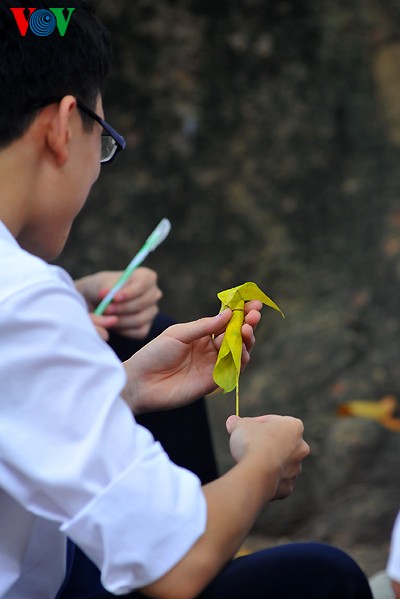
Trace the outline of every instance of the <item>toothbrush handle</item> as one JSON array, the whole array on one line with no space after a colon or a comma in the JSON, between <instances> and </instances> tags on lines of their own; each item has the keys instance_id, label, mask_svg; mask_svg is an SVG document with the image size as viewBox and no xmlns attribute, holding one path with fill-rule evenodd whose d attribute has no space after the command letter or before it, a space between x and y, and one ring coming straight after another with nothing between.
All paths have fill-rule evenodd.
<instances>
[{"instance_id":1,"label":"toothbrush handle","mask_svg":"<svg viewBox=\"0 0 400 599\"><path fill-rule=\"evenodd\" d=\"M122 287L129 278L136 268L141 264L148 254L149 250L143 247L136 255L122 274L115 284L103 299L98 305L94 311L94 315L102 315L107 307L112 301L115 295Z\"/></svg>"}]
</instances>

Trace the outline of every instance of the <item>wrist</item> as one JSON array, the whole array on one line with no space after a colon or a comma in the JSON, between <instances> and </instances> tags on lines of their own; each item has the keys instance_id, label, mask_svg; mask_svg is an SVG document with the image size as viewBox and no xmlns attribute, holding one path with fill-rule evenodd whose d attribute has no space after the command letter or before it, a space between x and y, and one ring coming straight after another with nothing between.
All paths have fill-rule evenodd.
<instances>
[{"instance_id":1,"label":"wrist","mask_svg":"<svg viewBox=\"0 0 400 599\"><path fill-rule=\"evenodd\" d=\"M273 500L275 497L278 489L280 477L280 468L269 459L264 455L249 454L245 456L238 466L242 466L245 470L245 475L248 480L252 494L256 496L262 505Z\"/></svg>"},{"instance_id":2,"label":"wrist","mask_svg":"<svg viewBox=\"0 0 400 599\"><path fill-rule=\"evenodd\" d=\"M127 381L125 386L121 393L121 395L124 400L128 405L134 415L138 415L144 412L140 407L140 403L139 398L140 398L138 377L134 374L134 370L131 364L131 358L124 362L123 363L127 377Z\"/></svg>"}]
</instances>

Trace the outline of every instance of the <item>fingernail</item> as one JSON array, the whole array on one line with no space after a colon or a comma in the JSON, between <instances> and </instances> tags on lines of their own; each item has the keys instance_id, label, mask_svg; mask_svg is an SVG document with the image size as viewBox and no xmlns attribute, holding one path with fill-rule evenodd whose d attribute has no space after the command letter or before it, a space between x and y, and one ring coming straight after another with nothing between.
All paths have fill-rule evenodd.
<instances>
[{"instance_id":1,"label":"fingernail","mask_svg":"<svg viewBox=\"0 0 400 599\"><path fill-rule=\"evenodd\" d=\"M224 314L229 308L224 308L224 310L223 310L218 314L214 317L217 318L221 318Z\"/></svg>"}]
</instances>

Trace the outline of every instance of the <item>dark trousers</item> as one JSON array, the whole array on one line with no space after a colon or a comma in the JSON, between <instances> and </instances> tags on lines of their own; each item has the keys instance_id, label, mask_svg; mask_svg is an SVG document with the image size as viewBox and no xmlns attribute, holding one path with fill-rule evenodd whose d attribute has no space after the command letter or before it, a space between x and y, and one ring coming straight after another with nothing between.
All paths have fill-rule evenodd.
<instances>
[{"instance_id":1,"label":"dark trousers","mask_svg":"<svg viewBox=\"0 0 400 599\"><path fill-rule=\"evenodd\" d=\"M293 543L260 551L232 560L203 592L198 599L373 599L367 581L357 564L343 552L327 545L312 543ZM172 411L147 414L137 418L138 422L150 429L174 462L195 472L204 484L217 477L217 470L203 398L189 406ZM114 596L104 590L100 582L100 574L97 568L77 547L70 543L69 548L70 575L57 599L110 599ZM144 344L172 323L166 315L158 315L148 339L140 343L112 334L110 343L122 361L127 359ZM126 599L145 599L144 595L136 591L122 597Z\"/></svg>"},{"instance_id":2,"label":"dark trousers","mask_svg":"<svg viewBox=\"0 0 400 599\"><path fill-rule=\"evenodd\" d=\"M198 597L198 599L363 599L372 599L372 595L366 578L358 566L348 555L337 549L330 546L316 543L292 543L260 551L233 560ZM116 596L104 592L99 594L85 595L85 599L110 599ZM146 599L143 594L137 591L120 597L124 599Z\"/></svg>"}]
</instances>

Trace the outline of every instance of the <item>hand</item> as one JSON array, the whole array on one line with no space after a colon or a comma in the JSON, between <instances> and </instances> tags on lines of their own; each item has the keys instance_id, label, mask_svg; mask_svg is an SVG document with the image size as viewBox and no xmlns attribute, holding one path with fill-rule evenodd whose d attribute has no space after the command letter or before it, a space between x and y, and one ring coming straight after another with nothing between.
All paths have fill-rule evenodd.
<instances>
[{"instance_id":1,"label":"hand","mask_svg":"<svg viewBox=\"0 0 400 599\"><path fill-rule=\"evenodd\" d=\"M217 388L213 380L212 373L225 329L232 315L231 309L227 309L215 317L205 318L192 322L171 326L124 363L128 378L128 384L124 392L124 396L134 413L164 409L170 409L190 402ZM245 319L242 328L243 347L242 366L246 366L250 358L250 352L255 342L254 329L259 322L262 305L259 301L245 303Z\"/></svg>"},{"instance_id":2,"label":"hand","mask_svg":"<svg viewBox=\"0 0 400 599\"><path fill-rule=\"evenodd\" d=\"M109 337L109 329L116 325L118 320L116 316L103 316L105 315L98 316L94 314L89 314L90 317L99 335L104 341L108 341Z\"/></svg>"},{"instance_id":3,"label":"hand","mask_svg":"<svg viewBox=\"0 0 400 599\"><path fill-rule=\"evenodd\" d=\"M144 594L154 597L196 597L201 596L202 591L234 555L251 530L258 515L267 501L288 495L293 489L294 482L300 473L302 459L308 455L309 447L302 439L303 427L302 422L294 418L275 416L263 416L259 418L246 418L230 417L227 422L228 430L231 434L231 446L235 455L239 462L221 477L203 486L203 491L207 504L207 515L205 531L177 564L164 575L143 590Z\"/></svg>"},{"instance_id":4,"label":"hand","mask_svg":"<svg viewBox=\"0 0 400 599\"><path fill-rule=\"evenodd\" d=\"M157 284L157 273L150 269L142 267L135 270L122 289L117 292L112 302L107 308L103 316L115 316L108 326L106 321L99 322L97 316L92 318L96 326L100 326L100 330L104 339L104 328L111 328L123 336L139 339L145 338L148 334L155 317L159 310L157 303L163 295ZM75 281L75 285L85 298L91 311L93 311L99 302L103 298L121 276L122 272L103 271Z\"/></svg>"},{"instance_id":5,"label":"hand","mask_svg":"<svg viewBox=\"0 0 400 599\"><path fill-rule=\"evenodd\" d=\"M400 582L399 582L392 580L391 582L395 597L395 599L400 599Z\"/></svg>"},{"instance_id":6,"label":"hand","mask_svg":"<svg viewBox=\"0 0 400 599\"><path fill-rule=\"evenodd\" d=\"M272 499L281 499L288 496L293 492L296 481L301 472L301 462L309 454L310 448L303 438L304 427L300 420L287 416L265 415L255 418L240 418L236 416L229 417L226 424L230 439L230 446L232 455L237 462L249 457L256 457L258 465L265 469L266 481L271 486L271 473L275 475L275 484Z\"/></svg>"}]
</instances>

